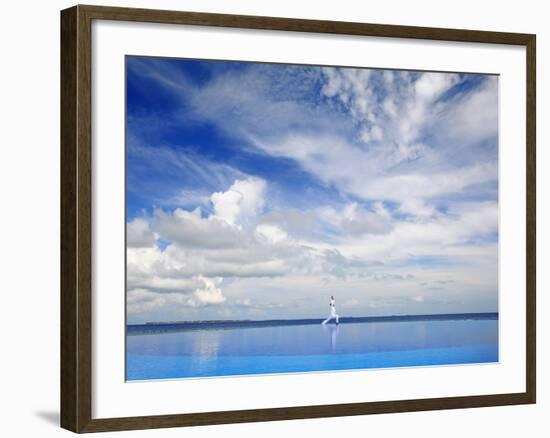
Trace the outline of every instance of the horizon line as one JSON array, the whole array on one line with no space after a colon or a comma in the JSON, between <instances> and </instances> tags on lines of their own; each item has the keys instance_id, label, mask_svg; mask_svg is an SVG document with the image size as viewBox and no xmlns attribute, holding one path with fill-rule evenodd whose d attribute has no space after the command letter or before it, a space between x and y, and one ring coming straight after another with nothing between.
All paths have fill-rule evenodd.
<instances>
[{"instance_id":1,"label":"horizon line","mask_svg":"<svg viewBox=\"0 0 550 438\"><path fill-rule=\"evenodd\" d=\"M192 320L182 320L135 323L127 323L126 327L137 326L149 326L162 325L183 324L234 323L258 323L295 322L311 322L324 321L324 317L310 317L306 318L292 318L288 319L278 318L266 319L258 320L248 319ZM470 312L448 313L420 314L401 314L383 315L361 316L340 316L340 321L363 320L380 320L396 318L410 318L447 317L488 316L499 316L499 311L492 311L490 312Z\"/></svg>"}]
</instances>

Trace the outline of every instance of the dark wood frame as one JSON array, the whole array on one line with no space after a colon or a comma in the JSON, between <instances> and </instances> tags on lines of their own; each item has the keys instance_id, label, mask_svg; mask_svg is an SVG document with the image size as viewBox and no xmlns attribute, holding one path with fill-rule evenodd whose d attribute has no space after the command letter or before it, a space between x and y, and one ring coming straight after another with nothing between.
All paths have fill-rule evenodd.
<instances>
[{"instance_id":1,"label":"dark wood frame","mask_svg":"<svg viewBox=\"0 0 550 438\"><path fill-rule=\"evenodd\" d=\"M89 6L80 5L61 11L61 426L75 432L91 432L232 423L342 416L536 403L536 175L536 127L535 122L536 100L536 36L531 34L510 33L295 19L266 17ZM91 20L112 20L306 32L501 44L525 46L527 55L526 70L527 85L526 92L527 123L526 130L527 170L526 298L527 302L526 336L526 392L503 394L297 407L118 418L92 419L92 320L91 257L92 239L91 192L92 188L91 123Z\"/></svg>"}]
</instances>

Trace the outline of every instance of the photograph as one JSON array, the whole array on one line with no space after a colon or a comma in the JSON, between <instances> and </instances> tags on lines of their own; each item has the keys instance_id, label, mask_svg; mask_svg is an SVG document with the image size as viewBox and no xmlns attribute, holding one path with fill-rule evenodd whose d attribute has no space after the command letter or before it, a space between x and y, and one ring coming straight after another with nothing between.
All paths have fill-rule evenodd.
<instances>
[{"instance_id":1,"label":"photograph","mask_svg":"<svg viewBox=\"0 0 550 438\"><path fill-rule=\"evenodd\" d=\"M127 380L167 379L489 363L499 361L498 274L499 259L498 148L498 75L246 62L126 56L126 376Z\"/></svg>"}]
</instances>

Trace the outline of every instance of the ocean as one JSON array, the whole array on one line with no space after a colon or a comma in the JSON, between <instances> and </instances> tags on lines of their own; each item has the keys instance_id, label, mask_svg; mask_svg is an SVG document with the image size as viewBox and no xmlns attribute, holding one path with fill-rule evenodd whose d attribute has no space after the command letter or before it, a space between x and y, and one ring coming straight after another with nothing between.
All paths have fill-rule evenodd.
<instances>
[{"instance_id":1,"label":"ocean","mask_svg":"<svg viewBox=\"0 0 550 438\"><path fill-rule=\"evenodd\" d=\"M308 372L419 366L450 365L498 362L498 313L472 314L343 318L339 325L332 324L322 325L315 319L255 321L213 321L132 325L127 326L126 380L143 380Z\"/></svg>"}]
</instances>

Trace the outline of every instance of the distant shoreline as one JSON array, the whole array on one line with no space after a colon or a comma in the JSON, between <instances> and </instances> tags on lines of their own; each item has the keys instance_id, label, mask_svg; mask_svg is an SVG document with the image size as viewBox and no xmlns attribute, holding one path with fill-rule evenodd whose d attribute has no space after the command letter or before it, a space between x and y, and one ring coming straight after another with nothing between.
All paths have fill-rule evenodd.
<instances>
[{"instance_id":1,"label":"distant shoreline","mask_svg":"<svg viewBox=\"0 0 550 438\"><path fill-rule=\"evenodd\" d=\"M206 330L281 326L304 325L320 324L324 318L308 318L304 319L281 319L259 320L218 320L196 321L152 322L141 324L127 324L127 335L153 333L172 332L190 330ZM431 321L462 320L473 320L498 319L498 312L485 312L483 313L464 313L442 314L414 315L400 315L380 316L358 317L340 317L340 324L353 323L384 322Z\"/></svg>"}]
</instances>

